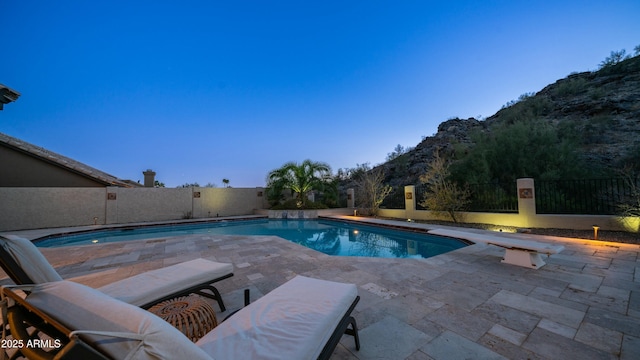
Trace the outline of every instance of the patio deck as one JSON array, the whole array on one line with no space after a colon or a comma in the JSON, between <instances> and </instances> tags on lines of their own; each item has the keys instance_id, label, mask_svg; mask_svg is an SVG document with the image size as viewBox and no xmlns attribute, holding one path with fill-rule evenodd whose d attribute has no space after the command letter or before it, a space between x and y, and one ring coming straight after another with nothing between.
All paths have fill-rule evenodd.
<instances>
[{"instance_id":1,"label":"patio deck","mask_svg":"<svg viewBox=\"0 0 640 360\"><path fill-rule=\"evenodd\" d=\"M362 349L355 351L352 337L345 336L333 355L333 359L570 359L640 359L640 245L501 233L500 236L510 236L565 245L565 250L546 259L547 264L538 271L500 263L504 250L497 247L478 244L428 259L394 259L351 257L332 257L273 236L219 236L193 235L87 246L40 249L64 278L80 276L79 282L95 287L144 271L200 257L235 264L235 276L217 283L230 313L243 305L243 289L250 288L253 301L298 274L330 280L353 283L358 286L361 300L354 312L360 331ZM41 236L42 231L22 232L25 237ZM1 284L10 282L0 271ZM433 228L441 226L411 224Z\"/></svg>"}]
</instances>

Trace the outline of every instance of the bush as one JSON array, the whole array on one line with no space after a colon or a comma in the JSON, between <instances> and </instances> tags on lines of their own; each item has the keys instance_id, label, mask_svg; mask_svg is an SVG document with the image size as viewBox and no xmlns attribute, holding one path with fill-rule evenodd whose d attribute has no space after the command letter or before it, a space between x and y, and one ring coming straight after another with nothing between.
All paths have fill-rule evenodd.
<instances>
[{"instance_id":1,"label":"bush","mask_svg":"<svg viewBox=\"0 0 640 360\"><path fill-rule=\"evenodd\" d=\"M533 97L529 94L523 94L518 101L500 110L498 114L500 119L507 124L512 124L521 121L528 121L548 114L551 108L551 104L549 100L542 96Z\"/></svg>"},{"instance_id":2,"label":"bush","mask_svg":"<svg viewBox=\"0 0 640 360\"><path fill-rule=\"evenodd\" d=\"M452 179L461 184L468 183L506 183L522 177L544 178L571 177L580 177L587 169L580 161L575 151L576 146L573 139L562 134L552 125L542 120L530 119L526 121L518 121L512 124L503 123L494 127L487 133L479 133L474 135L475 145L458 152L457 156L458 160L452 164L451 171Z\"/></svg>"},{"instance_id":3,"label":"bush","mask_svg":"<svg viewBox=\"0 0 640 360\"><path fill-rule=\"evenodd\" d=\"M586 90L588 83L586 79L581 77L577 77L575 78L570 78L560 82L555 89L554 94L559 97L570 96L575 95L582 92Z\"/></svg>"},{"instance_id":4,"label":"bush","mask_svg":"<svg viewBox=\"0 0 640 360\"><path fill-rule=\"evenodd\" d=\"M434 159L429 164L426 172L420 176L420 180L427 188L424 194L424 197L420 203L423 207L436 213L444 213L448 214L455 224L458 222L458 212L465 210L469 204L470 192L468 188L459 186L449 179L449 165L436 151Z\"/></svg>"}]
</instances>

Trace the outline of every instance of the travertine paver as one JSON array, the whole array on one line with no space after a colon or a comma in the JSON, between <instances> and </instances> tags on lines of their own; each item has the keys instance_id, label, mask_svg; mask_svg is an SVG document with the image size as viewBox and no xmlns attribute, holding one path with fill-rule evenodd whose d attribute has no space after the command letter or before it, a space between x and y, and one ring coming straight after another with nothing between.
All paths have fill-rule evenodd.
<instances>
[{"instance_id":1,"label":"travertine paver","mask_svg":"<svg viewBox=\"0 0 640 360\"><path fill-rule=\"evenodd\" d=\"M571 339L574 338L577 332L577 329L566 325L560 324L549 319L541 319L537 326L543 329L561 336L563 336Z\"/></svg>"},{"instance_id":2,"label":"travertine paver","mask_svg":"<svg viewBox=\"0 0 640 360\"><path fill-rule=\"evenodd\" d=\"M235 264L234 276L217 283L230 312L243 306L243 289L251 289L251 299L255 300L298 274L330 280L356 283L361 299L354 312L360 329L362 351L355 351L352 337L344 336L334 354L335 359L540 359L639 359L640 353L640 246L528 235L499 233L494 235L546 241L566 246L563 252L545 259L547 265L537 271L500 263L504 250L493 246L478 244L428 259L384 259L353 257L331 257L272 236L226 236L194 235L117 243L41 250L64 278L78 277L76 281L96 287L145 271L200 257ZM47 229L21 233L27 237L43 236Z\"/></svg>"},{"instance_id":3,"label":"travertine paver","mask_svg":"<svg viewBox=\"0 0 640 360\"><path fill-rule=\"evenodd\" d=\"M499 324L494 324L494 326L490 329L488 333L505 340L515 345L521 345L525 340L527 335L516 331L506 327Z\"/></svg>"},{"instance_id":4,"label":"travertine paver","mask_svg":"<svg viewBox=\"0 0 640 360\"><path fill-rule=\"evenodd\" d=\"M362 347L358 355L368 359L405 359L416 351L430 340L428 336L415 328L403 322L392 316L388 316L375 323L361 330L360 335L362 339L376 339L376 341L367 343L367 346ZM352 339L345 338L342 342L347 343Z\"/></svg>"},{"instance_id":5,"label":"travertine paver","mask_svg":"<svg viewBox=\"0 0 640 360\"><path fill-rule=\"evenodd\" d=\"M623 334L620 332L611 330L586 322L584 322L580 327L575 337L576 340L585 344L592 345L597 348L614 354L620 351Z\"/></svg>"},{"instance_id":6,"label":"travertine paver","mask_svg":"<svg viewBox=\"0 0 640 360\"><path fill-rule=\"evenodd\" d=\"M622 349L621 353L620 358L624 360L628 360L637 359L640 352L640 338L627 335L625 335L623 339Z\"/></svg>"},{"instance_id":7,"label":"travertine paver","mask_svg":"<svg viewBox=\"0 0 640 360\"><path fill-rule=\"evenodd\" d=\"M434 359L485 359L490 360L506 359L505 357L495 352L453 332L446 331L422 348L423 351Z\"/></svg>"},{"instance_id":8,"label":"travertine paver","mask_svg":"<svg viewBox=\"0 0 640 360\"><path fill-rule=\"evenodd\" d=\"M547 359L615 359L619 357L619 352L614 353L610 353L562 336L558 336L553 333L540 328L535 328L529 335L522 347L531 351Z\"/></svg>"},{"instance_id":9,"label":"travertine paver","mask_svg":"<svg viewBox=\"0 0 640 360\"><path fill-rule=\"evenodd\" d=\"M491 301L532 314L545 318L552 319L561 324L577 328L580 324L586 313L540 300L531 297L525 296L505 290L501 290L490 299Z\"/></svg>"}]
</instances>

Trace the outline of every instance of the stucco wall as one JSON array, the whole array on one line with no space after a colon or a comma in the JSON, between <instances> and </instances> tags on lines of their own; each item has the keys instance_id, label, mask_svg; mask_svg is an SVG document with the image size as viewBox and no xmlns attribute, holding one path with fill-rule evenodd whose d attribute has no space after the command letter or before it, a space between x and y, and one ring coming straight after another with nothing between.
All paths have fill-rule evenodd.
<instances>
[{"instance_id":1,"label":"stucco wall","mask_svg":"<svg viewBox=\"0 0 640 360\"><path fill-rule=\"evenodd\" d=\"M263 207L264 190L260 188L122 188L118 187L96 188L22 188L0 187L0 231L77 226L99 224L110 224L157 221L253 214L255 210Z\"/></svg>"},{"instance_id":2,"label":"stucco wall","mask_svg":"<svg viewBox=\"0 0 640 360\"><path fill-rule=\"evenodd\" d=\"M105 220L105 188L15 188L1 187L0 192L0 230L9 230L30 229L98 224L103 224Z\"/></svg>"},{"instance_id":3,"label":"stucco wall","mask_svg":"<svg viewBox=\"0 0 640 360\"><path fill-rule=\"evenodd\" d=\"M116 195L107 196L107 205L108 207L107 218L107 224L153 221L158 221L171 220L191 217L192 211L191 192L191 188L125 188L109 187L107 189L108 193Z\"/></svg>"},{"instance_id":4,"label":"stucco wall","mask_svg":"<svg viewBox=\"0 0 640 360\"><path fill-rule=\"evenodd\" d=\"M264 192L263 188L194 188L193 211L193 217L198 218L252 214L254 210L263 207L262 201Z\"/></svg>"}]
</instances>

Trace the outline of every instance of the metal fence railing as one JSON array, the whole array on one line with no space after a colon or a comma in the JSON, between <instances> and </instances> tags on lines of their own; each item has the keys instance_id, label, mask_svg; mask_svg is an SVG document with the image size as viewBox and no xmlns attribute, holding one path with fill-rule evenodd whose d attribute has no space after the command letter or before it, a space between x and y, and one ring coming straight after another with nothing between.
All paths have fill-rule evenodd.
<instances>
[{"instance_id":1,"label":"metal fence railing","mask_svg":"<svg viewBox=\"0 0 640 360\"><path fill-rule=\"evenodd\" d=\"M346 192L340 193L334 198L325 194L321 192L318 192L314 195L315 197L314 201L317 203L322 203L326 205L330 208L334 207L336 208L347 207L347 196Z\"/></svg>"},{"instance_id":2,"label":"metal fence railing","mask_svg":"<svg viewBox=\"0 0 640 360\"><path fill-rule=\"evenodd\" d=\"M503 184L494 183L484 184L475 184L467 185L470 194L469 203L465 211L476 212L487 212L510 213L514 213L518 212L517 188L515 181L514 182ZM426 184L416 185L416 210L429 210L424 206L420 204L425 198L428 188Z\"/></svg>"},{"instance_id":3,"label":"metal fence railing","mask_svg":"<svg viewBox=\"0 0 640 360\"><path fill-rule=\"evenodd\" d=\"M421 205L422 201L425 199L425 195L428 190L428 187L424 184L420 184L415 186L415 202L416 210L428 210L425 206Z\"/></svg>"},{"instance_id":4,"label":"metal fence railing","mask_svg":"<svg viewBox=\"0 0 640 360\"><path fill-rule=\"evenodd\" d=\"M405 209L405 205L404 186L400 186L392 189L392 191L383 201L380 206L381 209Z\"/></svg>"},{"instance_id":5,"label":"metal fence railing","mask_svg":"<svg viewBox=\"0 0 640 360\"><path fill-rule=\"evenodd\" d=\"M517 183L514 181L507 183L502 183L472 184L468 186L470 193L470 201L468 211L475 212L518 213Z\"/></svg>"},{"instance_id":6,"label":"metal fence railing","mask_svg":"<svg viewBox=\"0 0 640 360\"><path fill-rule=\"evenodd\" d=\"M547 181L539 180L535 181L536 213L541 214L569 214L592 215L614 215L619 213L619 205L628 201L633 196L634 186L627 179L619 178L609 178L607 179L556 180Z\"/></svg>"},{"instance_id":7,"label":"metal fence railing","mask_svg":"<svg viewBox=\"0 0 640 360\"><path fill-rule=\"evenodd\" d=\"M610 215L620 214L620 204L638 203L638 189L640 189L640 179L636 179L634 185L628 179L618 178L601 179L557 180L535 180L536 213L541 214ZM518 202L517 185L514 181L506 183L472 184L467 186L470 194L469 203L465 211L478 212L518 213ZM385 209L405 209L405 203L404 186L398 186L384 200L380 208ZM415 185L415 196L416 210L430 210L421 205L429 188L424 184Z\"/></svg>"}]
</instances>

